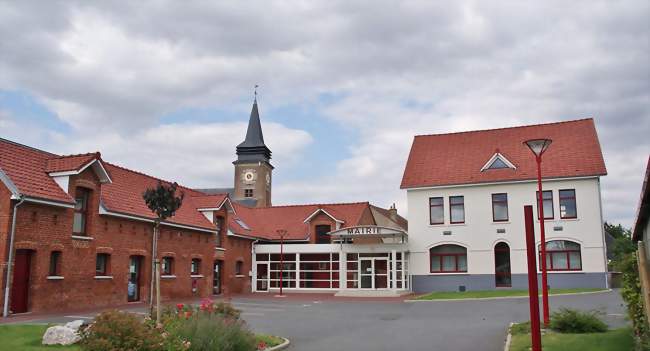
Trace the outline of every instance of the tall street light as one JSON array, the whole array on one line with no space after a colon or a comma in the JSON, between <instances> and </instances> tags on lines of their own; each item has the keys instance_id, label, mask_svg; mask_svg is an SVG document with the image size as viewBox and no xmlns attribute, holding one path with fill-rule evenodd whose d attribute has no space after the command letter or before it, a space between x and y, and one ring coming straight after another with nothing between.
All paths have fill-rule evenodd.
<instances>
[{"instance_id":1,"label":"tall street light","mask_svg":"<svg viewBox=\"0 0 650 351\"><path fill-rule=\"evenodd\" d=\"M287 230L279 229L281 230L277 230L277 234L279 235L280 239L280 288L279 293L280 294L275 297L284 297L283 292L283 278L284 260L283 247L284 243L284 239L287 234Z\"/></svg>"},{"instance_id":2,"label":"tall street light","mask_svg":"<svg viewBox=\"0 0 650 351\"><path fill-rule=\"evenodd\" d=\"M548 291L546 259L546 243L545 236L543 196L541 170L542 156L549 147L552 141L551 139L532 139L524 142L534 154L537 162L538 197L538 205L540 229L541 251L542 292L544 325L548 328L549 322L549 314Z\"/></svg>"}]
</instances>

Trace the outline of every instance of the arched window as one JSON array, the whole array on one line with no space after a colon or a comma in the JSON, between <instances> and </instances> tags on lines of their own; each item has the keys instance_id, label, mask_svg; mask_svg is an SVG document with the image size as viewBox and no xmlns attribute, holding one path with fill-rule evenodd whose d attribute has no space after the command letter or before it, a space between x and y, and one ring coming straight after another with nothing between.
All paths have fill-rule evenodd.
<instances>
[{"instance_id":1,"label":"arched window","mask_svg":"<svg viewBox=\"0 0 650 351\"><path fill-rule=\"evenodd\" d=\"M462 272L467 272L467 249L458 245L451 245L442 245L434 247L430 249L430 269L431 273Z\"/></svg>"},{"instance_id":2,"label":"arched window","mask_svg":"<svg viewBox=\"0 0 650 351\"><path fill-rule=\"evenodd\" d=\"M555 240L546 242L546 265L548 271L578 271L582 269L581 262L581 255L580 244L571 241L563 240ZM538 246L540 261L541 263L541 245Z\"/></svg>"}]
</instances>

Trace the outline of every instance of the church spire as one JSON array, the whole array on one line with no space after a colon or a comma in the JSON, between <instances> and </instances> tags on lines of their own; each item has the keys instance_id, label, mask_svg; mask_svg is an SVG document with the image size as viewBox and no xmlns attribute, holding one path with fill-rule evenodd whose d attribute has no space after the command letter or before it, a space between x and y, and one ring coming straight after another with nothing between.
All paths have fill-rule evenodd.
<instances>
[{"instance_id":1,"label":"church spire","mask_svg":"<svg viewBox=\"0 0 650 351\"><path fill-rule=\"evenodd\" d=\"M248 127L245 140L236 147L236 152L238 156L238 160L235 162L257 162L261 161L268 162L271 158L271 152L265 144L261 125L257 102L256 98L257 94L255 90L255 97L250 115Z\"/></svg>"}]
</instances>

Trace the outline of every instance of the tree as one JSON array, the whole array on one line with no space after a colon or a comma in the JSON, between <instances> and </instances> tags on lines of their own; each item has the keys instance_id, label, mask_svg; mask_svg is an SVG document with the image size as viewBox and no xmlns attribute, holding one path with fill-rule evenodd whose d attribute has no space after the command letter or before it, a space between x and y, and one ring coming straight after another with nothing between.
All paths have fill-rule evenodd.
<instances>
[{"instance_id":1,"label":"tree","mask_svg":"<svg viewBox=\"0 0 650 351\"><path fill-rule=\"evenodd\" d=\"M156 300L156 321L160 321L160 261L158 257L158 248L159 230L160 224L168 218L172 217L181 206L185 194L181 191L178 197L176 194L178 183L166 184L160 181L155 188L148 188L142 195L148 207L156 216L154 223L154 232L152 242L152 276L150 294L150 309L153 313L153 298L154 282L155 280Z\"/></svg>"},{"instance_id":2,"label":"tree","mask_svg":"<svg viewBox=\"0 0 650 351\"><path fill-rule=\"evenodd\" d=\"M632 238L631 230L624 227L621 224L613 225L606 222L604 225L605 227L605 231L611 235L614 239L611 249L612 255L611 265L616 269L620 271L620 266L626 255L636 251L636 246Z\"/></svg>"}]
</instances>

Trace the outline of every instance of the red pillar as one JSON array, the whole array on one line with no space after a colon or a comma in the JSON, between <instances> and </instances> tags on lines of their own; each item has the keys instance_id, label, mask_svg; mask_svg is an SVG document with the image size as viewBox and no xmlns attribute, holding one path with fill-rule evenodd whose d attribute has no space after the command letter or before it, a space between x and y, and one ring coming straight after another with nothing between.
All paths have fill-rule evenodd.
<instances>
[{"instance_id":1,"label":"red pillar","mask_svg":"<svg viewBox=\"0 0 650 351\"><path fill-rule=\"evenodd\" d=\"M281 243L280 262L280 296L284 295L283 294L283 241L284 235L281 235L280 237Z\"/></svg>"},{"instance_id":2,"label":"red pillar","mask_svg":"<svg viewBox=\"0 0 650 351\"><path fill-rule=\"evenodd\" d=\"M541 169L541 164L542 160L541 155L536 157L537 165L538 187L538 204L539 214L540 230L541 252L541 258L542 286L543 317L545 327L548 327L549 323L549 312L548 289L546 259L545 221L544 214Z\"/></svg>"},{"instance_id":3,"label":"red pillar","mask_svg":"<svg viewBox=\"0 0 650 351\"><path fill-rule=\"evenodd\" d=\"M536 254L534 230L533 211L532 206L528 205L524 207L525 222L526 240L528 271L529 295L530 319L531 323L531 333L532 351L541 351L541 335L540 326L539 305L538 286L537 277Z\"/></svg>"}]
</instances>

